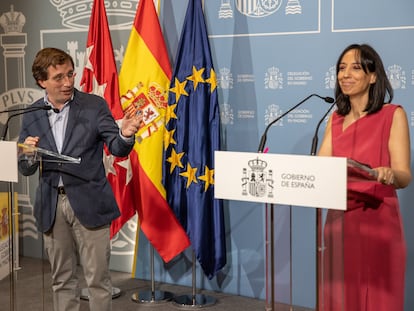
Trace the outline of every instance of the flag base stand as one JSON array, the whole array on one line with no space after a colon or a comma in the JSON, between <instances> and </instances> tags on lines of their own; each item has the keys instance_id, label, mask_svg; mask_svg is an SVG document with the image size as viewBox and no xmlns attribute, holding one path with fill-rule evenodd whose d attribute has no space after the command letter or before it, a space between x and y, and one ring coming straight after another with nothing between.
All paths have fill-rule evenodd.
<instances>
[{"instance_id":1,"label":"flag base stand","mask_svg":"<svg viewBox=\"0 0 414 311\"><path fill-rule=\"evenodd\" d=\"M214 297L201 294L196 294L196 266L195 268L196 262L195 253L193 250L192 259L192 295L182 295L174 297L173 301L173 305L178 308L188 309L191 308L200 308L209 307L215 304L217 300Z\"/></svg>"},{"instance_id":2,"label":"flag base stand","mask_svg":"<svg viewBox=\"0 0 414 311\"><path fill-rule=\"evenodd\" d=\"M89 300L89 293L88 288L83 288L81 291L80 298L83 300ZM119 298L117 297L121 296L121 290L119 288L113 287L112 290L112 299Z\"/></svg>"},{"instance_id":3,"label":"flag base stand","mask_svg":"<svg viewBox=\"0 0 414 311\"><path fill-rule=\"evenodd\" d=\"M186 309L193 308L202 308L211 306L215 304L217 300L214 297L201 294L198 294L194 295L183 295L174 297L173 302L174 306L180 308Z\"/></svg>"},{"instance_id":4,"label":"flag base stand","mask_svg":"<svg viewBox=\"0 0 414 311\"><path fill-rule=\"evenodd\" d=\"M171 301L174 295L171 292L155 290L154 266L154 249L152 245L150 247L150 258L151 280L151 290L139 292L132 294L131 298L134 302L138 303L149 304L157 304Z\"/></svg>"},{"instance_id":5,"label":"flag base stand","mask_svg":"<svg viewBox=\"0 0 414 311\"><path fill-rule=\"evenodd\" d=\"M155 290L157 291L147 291L139 292L132 294L131 298L134 302L138 303L147 304L156 304L163 303L171 301L174 295L170 292L162 291Z\"/></svg>"}]
</instances>

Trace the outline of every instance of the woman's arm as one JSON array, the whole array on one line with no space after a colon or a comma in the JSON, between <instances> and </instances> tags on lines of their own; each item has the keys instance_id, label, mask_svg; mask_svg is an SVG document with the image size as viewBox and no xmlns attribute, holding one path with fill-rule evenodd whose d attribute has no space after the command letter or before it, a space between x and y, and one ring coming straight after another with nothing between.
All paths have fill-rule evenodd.
<instances>
[{"instance_id":1,"label":"woman's arm","mask_svg":"<svg viewBox=\"0 0 414 311\"><path fill-rule=\"evenodd\" d=\"M393 177L392 182L396 188L405 188L410 182L412 177L411 174L410 163L411 159L410 150L410 143L409 130L407 118L405 111L401 108L397 108L394 114L390 133L389 144L391 167Z\"/></svg>"},{"instance_id":2,"label":"woman's arm","mask_svg":"<svg viewBox=\"0 0 414 311\"><path fill-rule=\"evenodd\" d=\"M317 154L319 156L332 156L332 134L331 130L332 126L332 114L328 121L324 134L324 135L321 146Z\"/></svg>"}]
</instances>

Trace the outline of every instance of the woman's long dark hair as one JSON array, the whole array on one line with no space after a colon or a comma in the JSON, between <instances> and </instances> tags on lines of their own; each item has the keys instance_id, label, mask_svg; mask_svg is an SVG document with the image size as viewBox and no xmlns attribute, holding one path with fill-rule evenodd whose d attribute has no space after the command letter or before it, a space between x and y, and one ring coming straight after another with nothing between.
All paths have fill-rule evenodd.
<instances>
[{"instance_id":1,"label":"woman's long dark hair","mask_svg":"<svg viewBox=\"0 0 414 311\"><path fill-rule=\"evenodd\" d=\"M355 50L357 59L359 56L359 61L365 73L375 73L376 77L376 82L370 85L368 103L364 110L369 114L379 111L385 103L390 103L393 98L393 90L387 76L381 59L377 52L370 46L366 44L351 44L340 55L336 64L336 74L338 75L340 64L344 55L351 50ZM336 79L335 92L336 103L338 108L337 113L341 115L347 115L351 109L348 95L343 94L338 82ZM386 102L385 98L388 93L388 99Z\"/></svg>"}]
</instances>

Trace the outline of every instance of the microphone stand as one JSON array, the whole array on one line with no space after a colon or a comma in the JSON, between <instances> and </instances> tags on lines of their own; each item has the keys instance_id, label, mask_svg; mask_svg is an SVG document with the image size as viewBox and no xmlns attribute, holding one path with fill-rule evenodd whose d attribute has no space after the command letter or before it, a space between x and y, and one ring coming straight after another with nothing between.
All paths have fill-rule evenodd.
<instances>
[{"instance_id":1,"label":"microphone stand","mask_svg":"<svg viewBox=\"0 0 414 311\"><path fill-rule=\"evenodd\" d=\"M333 103L320 120L317 125L312 141L312 143L310 155L315 156L316 154L318 143L318 134L319 128L323 121L336 104L337 103Z\"/></svg>"},{"instance_id":2,"label":"microphone stand","mask_svg":"<svg viewBox=\"0 0 414 311\"><path fill-rule=\"evenodd\" d=\"M13 109L5 110L0 111L0 113L4 113L17 112L23 111L40 110L45 108L41 107L43 108L37 107L28 107L24 108L17 108Z\"/></svg>"},{"instance_id":3,"label":"microphone stand","mask_svg":"<svg viewBox=\"0 0 414 311\"><path fill-rule=\"evenodd\" d=\"M270 235L269 249L270 255L268 261L270 260L270 273L271 277L270 284L270 310L272 311L274 310L275 300L274 277L275 272L274 259L275 244L274 239L274 207L272 203L270 205L266 204L266 226L269 226L270 230L266 229L266 241ZM267 138L267 133L271 126L302 104L310 98L317 94L311 94L294 106L283 113L267 125L259 143L258 152L263 154L263 152ZM266 282L266 287L269 286L269 282ZM267 294L268 296L268 290L266 290ZM267 270L267 276L269 273ZM265 265L269 265L268 263Z\"/></svg>"},{"instance_id":4,"label":"microphone stand","mask_svg":"<svg viewBox=\"0 0 414 311\"><path fill-rule=\"evenodd\" d=\"M320 288L321 280L323 280L323 261L322 228L322 211L320 208L316 208L316 231L315 229L316 237L316 310L319 310L319 306L321 302L320 299ZM326 112L323 116L318 123L312 140L312 144L310 154L312 156L316 156L317 149L318 145L318 132L320 127L322 123L333 108L337 104L334 102Z\"/></svg>"},{"instance_id":5,"label":"microphone stand","mask_svg":"<svg viewBox=\"0 0 414 311\"><path fill-rule=\"evenodd\" d=\"M334 99L330 97L323 97L317 94L311 94L294 106L285 112L283 113L274 120L268 124L261 138L260 143L258 148L258 152L263 152L264 148L267 138L267 133L269 130L271 126L295 109L312 97L314 96L318 97L322 99L326 102L329 103L333 103Z\"/></svg>"},{"instance_id":6,"label":"microphone stand","mask_svg":"<svg viewBox=\"0 0 414 311\"><path fill-rule=\"evenodd\" d=\"M16 117L16 116L31 112L33 112L39 110L52 110L52 108L54 112L59 111L58 109L52 107L52 106L47 105L45 106L37 107L21 108L9 110L0 111L0 113L17 112L19 112L11 115L7 118L1 137L0 135L0 141L6 140L5 139L5 138L7 134L9 122L12 118Z\"/></svg>"},{"instance_id":7,"label":"microphone stand","mask_svg":"<svg viewBox=\"0 0 414 311\"><path fill-rule=\"evenodd\" d=\"M270 284L270 305L271 303L270 310L274 310L275 299L274 280L275 269L274 264L274 208L273 204L266 204L266 226L270 226L270 230L266 228L266 242L269 235L270 237L269 248L270 256L270 260L270 273L271 277ZM283 113L274 120L268 124L261 138L258 150L259 153L262 153L267 139L267 133L271 126L295 109L312 97L314 96L318 97L322 99L328 103L334 103L334 99L330 97L323 97L317 94L311 94L305 98L297 104ZM292 209L290 209L290 229L292 225ZM290 290L290 303L292 306L292 287ZM268 295L268 291L267 286L269 286L269 282L266 282L266 296ZM292 250L290 246L290 260L292 263ZM292 265L290 265L290 276L292 279ZM292 286L292 280L290 280L290 286ZM292 237L290 233L290 240ZM266 266L269 265L267 261ZM329 108L332 109L333 105ZM292 241L290 241L291 246Z\"/></svg>"}]
</instances>

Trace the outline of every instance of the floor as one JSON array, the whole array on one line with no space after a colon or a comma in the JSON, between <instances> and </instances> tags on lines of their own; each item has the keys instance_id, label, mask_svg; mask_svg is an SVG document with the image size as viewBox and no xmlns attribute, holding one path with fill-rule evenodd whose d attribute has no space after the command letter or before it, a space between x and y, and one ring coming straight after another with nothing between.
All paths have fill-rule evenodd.
<instances>
[{"instance_id":1,"label":"floor","mask_svg":"<svg viewBox=\"0 0 414 311\"><path fill-rule=\"evenodd\" d=\"M221 293L217 292L197 291L196 295L192 295L191 288L166 284L157 284L152 297L151 282L132 279L129 273L111 272L113 284L120 292L114 292L114 296L119 296L113 299L113 311L147 310L156 311L201 309L215 311L237 311L241 310L258 311L266 310L265 302L261 300ZM14 280L8 277L0 281L0 310L5 311L47 311L52 310L52 300L50 288L50 276L48 263L37 259L23 257L19 260L22 269L16 272ZM274 307L273 311L306 311L307 309L278 304ZM88 311L87 291L82 291L83 296L80 311ZM173 297L170 301L161 299L163 295ZM10 281L14 284L15 292L11 291Z\"/></svg>"}]
</instances>

